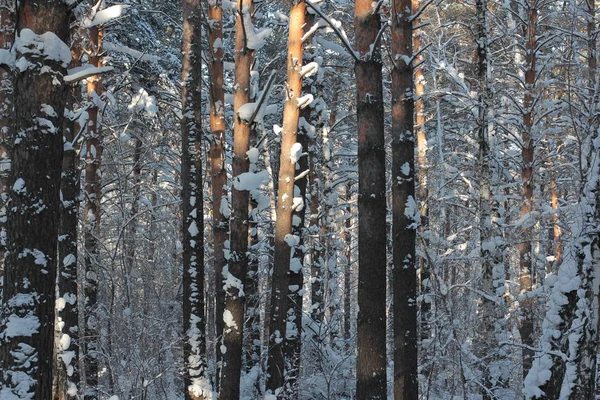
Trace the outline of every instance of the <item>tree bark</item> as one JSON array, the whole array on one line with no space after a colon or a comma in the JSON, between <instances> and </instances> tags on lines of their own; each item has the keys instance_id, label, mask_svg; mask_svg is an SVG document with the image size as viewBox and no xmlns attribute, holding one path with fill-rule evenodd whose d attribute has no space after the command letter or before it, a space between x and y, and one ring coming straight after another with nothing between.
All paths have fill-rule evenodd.
<instances>
[{"instance_id":1,"label":"tree bark","mask_svg":"<svg viewBox=\"0 0 600 400\"><path fill-rule=\"evenodd\" d=\"M0 68L0 305L2 300L3 281L4 271L4 260L6 248L6 221L7 209L6 205L10 189L11 154L12 149L13 131L11 126L13 118L14 107L13 98L14 79L9 68ZM5 50L10 50L14 42L15 31L15 0L0 0L0 49Z\"/></svg>"},{"instance_id":2,"label":"tree bark","mask_svg":"<svg viewBox=\"0 0 600 400\"><path fill-rule=\"evenodd\" d=\"M415 260L416 232L419 216L419 212L415 198L415 163L414 156L416 139L414 129L414 89L412 60L413 52L413 30L411 17L412 5L410 0L402 0L395 3L392 12L392 51L394 63L392 73L392 212L393 280L394 348L394 396L395 400L406 399L416 399L418 395L417 374L417 314L416 293L417 281Z\"/></svg>"},{"instance_id":3,"label":"tree bark","mask_svg":"<svg viewBox=\"0 0 600 400\"><path fill-rule=\"evenodd\" d=\"M224 285L225 295L225 307L223 315L216 318L223 318L224 323L222 344L220 348L223 358L221 374L219 400L231 400L238 399L240 394L240 381L242 365L244 313L246 300L244 293L243 283L246 278L248 263L248 219L249 191L236 189L234 182L232 189L232 213L230 223L230 252L231 256L226 271L222 274L227 277ZM252 0L240 0L238 9L236 13L236 28L234 57L235 65L234 104L234 151L232 165L232 173L234 181L249 170L249 161L246 154L249 149L251 127L237 115L241 107L249 102L250 75L253 59L253 51L247 47L244 18L252 9Z\"/></svg>"},{"instance_id":4,"label":"tree bark","mask_svg":"<svg viewBox=\"0 0 600 400\"><path fill-rule=\"evenodd\" d=\"M386 399L386 290L386 210L385 159L383 107L382 66L381 56L376 39L381 26L379 12L374 12L371 0L356 0L354 21L356 42L356 49L360 58L355 64L357 96L358 172L359 176L358 219L359 228L358 237L359 270L358 281L357 359L356 369L357 380L356 395L358 400Z\"/></svg>"},{"instance_id":5,"label":"tree bark","mask_svg":"<svg viewBox=\"0 0 600 400\"><path fill-rule=\"evenodd\" d=\"M51 400L53 379L53 353L55 314L55 291L59 218L61 163L63 152L62 131L65 87L62 78L70 61L70 52L68 46L70 13L67 4L61 0L36 1L22 0L17 7L16 29L19 43L15 46L16 58L23 61L11 71L14 75L14 119L11 126L15 135L12 157L12 177L9 195L11 205L7 213L7 228L3 322L0 346L0 363L2 370L0 377L0 398L33 398L41 400ZM42 44L49 41L54 45L52 53Z\"/></svg>"},{"instance_id":6,"label":"tree bark","mask_svg":"<svg viewBox=\"0 0 600 400\"><path fill-rule=\"evenodd\" d=\"M217 343L221 340L223 329L223 322L222 318L225 301L225 294L223 290L223 269L227 262L224 251L225 247L225 242L228 238L229 225L227 216L229 207L226 188L227 182L227 176L225 166L225 106L223 86L223 47L218 45L223 42L223 13L221 0L217 0L213 3L209 3L209 10L208 17L210 21L208 33L210 43L209 47L212 51L209 67L210 81L210 128L211 132L209 156L211 167L212 209L213 219L213 261L215 276L216 307L215 305ZM222 353L217 348L217 364L221 363ZM219 382L219 371L215 382ZM217 366L217 371L221 370Z\"/></svg>"},{"instance_id":7,"label":"tree bark","mask_svg":"<svg viewBox=\"0 0 600 400\"><path fill-rule=\"evenodd\" d=\"M276 213L275 243L271 297L270 332L267 377L267 392L277 396L283 396L286 377L284 373L285 365L284 348L287 337L287 317L291 310L288 310L288 294L291 253L299 243L299 238L292 234L292 215L295 208L293 204L297 153L293 154L297 147L297 134L299 122L302 90L302 78L301 73L304 49L303 43L301 39L304 33L306 5L303 1L294 1L290 12L287 63L286 101L284 107L279 170L278 198Z\"/></svg>"},{"instance_id":8,"label":"tree bark","mask_svg":"<svg viewBox=\"0 0 600 400\"><path fill-rule=\"evenodd\" d=\"M85 196L84 243L85 255L84 259L85 271L84 289L85 301L85 310L84 317L85 321L84 334L85 340L82 341L82 352L84 356L85 386L84 400L94 400L98 398L98 378L99 368L98 353L99 349L98 302L99 247L102 187L101 170L100 171L103 148L103 138L99 118L100 111L93 98L102 94L101 75L96 75L87 79L88 101L90 105L88 109L89 118L87 126L85 168ZM103 32L98 26L89 28L89 63L96 67L101 67L101 52ZM94 0L90 0L91 5L95 4Z\"/></svg>"},{"instance_id":9,"label":"tree bark","mask_svg":"<svg viewBox=\"0 0 600 400\"><path fill-rule=\"evenodd\" d=\"M79 159L77 150L78 146L74 141L82 128L77 121L78 114L81 110L80 104L82 97L81 84L78 83L65 94L66 99L65 110L67 117L64 121L63 126L64 153L62 162L60 218L58 249L58 296L56 309L57 315L57 327L58 337L56 349L57 355L57 384L55 392L55 399L76 399L79 385L79 336L78 287L78 248L77 244L78 236L77 230L79 215L80 178ZM78 29L72 29L73 38L71 48L72 60L68 68L74 68L81 65L81 36Z\"/></svg>"},{"instance_id":10,"label":"tree bark","mask_svg":"<svg viewBox=\"0 0 600 400\"><path fill-rule=\"evenodd\" d=\"M185 395L186 400L200 400L212 398L212 389L207 374L205 323L204 284L205 273L204 266L204 221L202 173L201 120L201 0L183 0L183 11L182 80L183 84L182 93L182 158L181 163L183 231L183 299L184 359L186 371L184 375Z\"/></svg>"},{"instance_id":11,"label":"tree bark","mask_svg":"<svg viewBox=\"0 0 600 400\"><path fill-rule=\"evenodd\" d=\"M534 139L532 135L535 114L533 110L535 79L536 81L538 7L537 0L533 0L531 4L527 2L527 23L525 31L526 46L525 69L525 91L523 101L524 110L521 135L522 143L521 199L521 219L533 218L531 214L533 205L533 173L534 151ZM527 296L533 288L532 240L533 236L532 223L526 221L521 231L521 238L518 246L519 258L519 284L521 295L528 297L520 302L521 308L521 322L519 329L523 346L522 353L523 377L525 377L531 366L533 354L532 348L534 344L533 332L534 328L534 299Z\"/></svg>"}]
</instances>

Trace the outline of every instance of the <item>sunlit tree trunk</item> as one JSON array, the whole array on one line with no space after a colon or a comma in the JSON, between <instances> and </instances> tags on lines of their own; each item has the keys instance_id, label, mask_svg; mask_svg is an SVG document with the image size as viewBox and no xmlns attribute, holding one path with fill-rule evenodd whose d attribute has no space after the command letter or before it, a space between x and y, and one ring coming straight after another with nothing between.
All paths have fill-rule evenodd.
<instances>
[{"instance_id":1,"label":"sunlit tree trunk","mask_svg":"<svg viewBox=\"0 0 600 400\"><path fill-rule=\"evenodd\" d=\"M84 317L85 321L84 334L85 340L82 341L82 352L84 356L85 376L85 391L84 395L86 400L94 400L98 398L98 379L99 365L98 354L99 350L98 299L99 250L100 246L99 242L102 188L101 164L103 148L103 138L100 123L100 116L102 112L94 100L96 96L100 96L103 90L100 75L96 75L87 79L88 100L90 104L88 109L89 119L85 147L85 207L84 222L85 278L84 282L85 310ZM96 67L101 67L102 40L103 31L97 26L89 28L89 63ZM94 0L90 0L91 5L95 5Z\"/></svg>"},{"instance_id":2,"label":"sunlit tree trunk","mask_svg":"<svg viewBox=\"0 0 600 400\"><path fill-rule=\"evenodd\" d=\"M215 289L216 295L216 304L215 308L217 341L221 340L223 329L222 317L225 303L222 274L226 262L224 250L225 242L228 238L228 205L226 188L227 182L227 176L225 168L225 107L223 85L223 14L221 0L209 4L209 12L208 17L210 21L208 33L209 37L209 47L212 51L209 65L210 81L210 128L211 132L209 156L211 169L211 176L213 227L213 262L216 281ZM217 347L217 362L220 363L222 354ZM218 372L216 382L218 382Z\"/></svg>"},{"instance_id":3,"label":"sunlit tree trunk","mask_svg":"<svg viewBox=\"0 0 600 400\"><path fill-rule=\"evenodd\" d=\"M381 26L379 12L373 9L371 0L356 0L354 22L355 27L356 47L359 58L355 65L357 96L358 174L359 174L358 219L359 230L358 235L359 272L358 279L357 359L356 364L357 387L356 394L358 400L386 399L386 290L386 213L385 158L383 108L382 63L381 56L376 39Z\"/></svg>"},{"instance_id":4,"label":"sunlit tree trunk","mask_svg":"<svg viewBox=\"0 0 600 400\"><path fill-rule=\"evenodd\" d=\"M246 278L248 263L248 219L249 191L236 188L234 183L232 187L232 213L230 223L230 257L226 272L225 297L225 306L223 314L216 319L222 318L224 322L222 343L220 349L223 358L221 373L219 399L224 400L231 400L239 398L240 392L240 380L242 365L244 313L246 300L244 293L243 283ZM234 143L232 167L232 173L234 181L249 170L249 161L247 155L249 149L251 129L250 125L237 114L241 107L249 102L250 75L254 51L247 47L244 18L250 11L252 7L252 0L239 0L239 7L236 13L236 28L234 58L235 64L234 105Z\"/></svg>"},{"instance_id":5,"label":"sunlit tree trunk","mask_svg":"<svg viewBox=\"0 0 600 400\"><path fill-rule=\"evenodd\" d=\"M521 135L522 145L521 196L521 216L522 220L533 218L531 214L533 205L533 177L534 147L533 129L535 113L533 109L535 95L534 91L536 79L538 7L538 0L525 1L527 18L525 32L525 88L523 100L523 106L524 110ZM533 288L532 240L533 236L532 223L526 221L521 229L521 238L518 246L519 258L519 284L521 295L528 295ZM534 299L528 296L520 303L522 316L519 328L522 344L523 376L525 376L531 366L533 354L534 306Z\"/></svg>"},{"instance_id":6,"label":"sunlit tree trunk","mask_svg":"<svg viewBox=\"0 0 600 400\"><path fill-rule=\"evenodd\" d=\"M302 151L297 143L297 135L302 97L302 78L301 73L304 49L302 39L304 32L306 5L303 1L295 1L291 7L287 57L287 70L286 101L284 107L280 160L279 168L275 236L275 244L271 298L270 331L268 362L267 390L272 394L282 396L286 377L284 373L285 362L284 351L284 343L287 339L286 334L287 317L289 313L288 306L288 293L291 253L299 243L299 237L292 234L292 217L294 209L294 185L298 153Z\"/></svg>"},{"instance_id":7,"label":"sunlit tree trunk","mask_svg":"<svg viewBox=\"0 0 600 400\"><path fill-rule=\"evenodd\" d=\"M201 143L201 42L201 0L184 0L183 8L182 83L182 157L181 164L183 232L183 305L184 353L185 371L184 378L185 398L189 400L200 400L212 398L212 389L207 374L204 297L204 222Z\"/></svg>"},{"instance_id":8,"label":"sunlit tree trunk","mask_svg":"<svg viewBox=\"0 0 600 400\"><path fill-rule=\"evenodd\" d=\"M15 57L21 60L20 67L10 70L14 75L14 118L12 126L16 137L12 151L12 176L9 193L11 205L7 213L7 229L5 269L5 288L3 294L3 312L0 338L0 399L24 398L48 400L52 397L55 308L55 289L57 262L61 169L63 150L62 126L66 87L62 78L70 61L69 38L70 9L63 0L34 1L22 0L17 7L16 30L20 45L15 47ZM41 44L52 40L53 48L51 53Z\"/></svg>"},{"instance_id":9,"label":"sunlit tree trunk","mask_svg":"<svg viewBox=\"0 0 600 400\"><path fill-rule=\"evenodd\" d=\"M415 163L414 156L416 140L414 129L414 88L412 59L413 51L413 29L411 17L411 0L396 1L392 13L392 52L393 56L392 83L392 214L393 277L394 351L394 399L399 400L417 399L418 395L417 374L417 312L416 293L417 281L415 260L416 232L419 216L419 212L415 198Z\"/></svg>"}]
</instances>

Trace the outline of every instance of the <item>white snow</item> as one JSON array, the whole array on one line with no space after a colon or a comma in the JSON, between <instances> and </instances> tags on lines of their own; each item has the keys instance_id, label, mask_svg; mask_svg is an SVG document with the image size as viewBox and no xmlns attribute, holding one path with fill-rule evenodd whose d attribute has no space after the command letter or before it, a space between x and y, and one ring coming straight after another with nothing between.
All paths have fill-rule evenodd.
<instances>
[{"instance_id":1,"label":"white snow","mask_svg":"<svg viewBox=\"0 0 600 400\"><path fill-rule=\"evenodd\" d=\"M91 76L114 70L114 67L110 66L96 67L90 64L86 64L81 66L67 70L68 74L62 78L65 82L70 83L76 82L87 78Z\"/></svg>"},{"instance_id":2,"label":"white snow","mask_svg":"<svg viewBox=\"0 0 600 400\"><path fill-rule=\"evenodd\" d=\"M93 20L89 21L89 19L83 22L83 26L87 28L93 27L99 25L104 24L114 19L118 18L122 16L124 10L131 7L130 5L115 5L99 11L95 13Z\"/></svg>"},{"instance_id":3,"label":"white snow","mask_svg":"<svg viewBox=\"0 0 600 400\"><path fill-rule=\"evenodd\" d=\"M25 181L21 178L17 178L19 179L16 179L14 184L13 187L13 191L15 191L17 193L27 193L27 191L25 185Z\"/></svg>"},{"instance_id":4,"label":"white snow","mask_svg":"<svg viewBox=\"0 0 600 400\"><path fill-rule=\"evenodd\" d=\"M197 236L199 232L196 221L192 221L188 229L189 234L190 232L191 237L195 237Z\"/></svg>"},{"instance_id":5,"label":"white snow","mask_svg":"<svg viewBox=\"0 0 600 400\"><path fill-rule=\"evenodd\" d=\"M303 148L301 143L296 142L291 146L290 151L290 159L292 164L296 164L302 155Z\"/></svg>"},{"instance_id":6,"label":"white snow","mask_svg":"<svg viewBox=\"0 0 600 400\"><path fill-rule=\"evenodd\" d=\"M27 315L23 317L18 316L13 314L8 316L8 319L5 326L4 335L9 338L22 336L23 337L30 337L34 334L39 332L40 322L36 316L32 315Z\"/></svg>"},{"instance_id":7,"label":"white snow","mask_svg":"<svg viewBox=\"0 0 600 400\"><path fill-rule=\"evenodd\" d=\"M235 322L232 314L229 310L225 310L223 313L223 320L225 324L228 328L237 328L237 324Z\"/></svg>"},{"instance_id":8,"label":"white snow","mask_svg":"<svg viewBox=\"0 0 600 400\"><path fill-rule=\"evenodd\" d=\"M36 62L38 59L42 59L60 62L63 67L66 67L71 60L71 55L69 47L55 34L51 32L47 32L41 35L36 34L31 30L27 28L21 30L14 43L17 54L24 55L15 62L20 71L23 72L33 66L32 62Z\"/></svg>"},{"instance_id":9,"label":"white snow","mask_svg":"<svg viewBox=\"0 0 600 400\"><path fill-rule=\"evenodd\" d=\"M137 50L128 47L120 44L117 45L109 42L103 42L103 48L108 51L113 51L128 54L137 59L144 61L155 63L159 62L159 56L149 55Z\"/></svg>"},{"instance_id":10,"label":"white snow","mask_svg":"<svg viewBox=\"0 0 600 400\"><path fill-rule=\"evenodd\" d=\"M246 152L246 153L251 164L255 164L258 160L259 156L259 151L257 148L253 147Z\"/></svg>"},{"instance_id":11,"label":"white snow","mask_svg":"<svg viewBox=\"0 0 600 400\"><path fill-rule=\"evenodd\" d=\"M246 190L250 191L258 189L263 183L267 181L269 177L268 172L263 170L259 172L246 172L241 174L237 176L233 179L233 184L236 190L240 191L242 190Z\"/></svg>"},{"instance_id":12,"label":"white snow","mask_svg":"<svg viewBox=\"0 0 600 400\"><path fill-rule=\"evenodd\" d=\"M266 39L271 35L272 29L268 28L263 29L256 31L252 23L252 17L248 11L244 11L243 14L244 23L244 27L246 32L247 46L250 49L254 50L258 50L262 48L266 43Z\"/></svg>"}]
</instances>

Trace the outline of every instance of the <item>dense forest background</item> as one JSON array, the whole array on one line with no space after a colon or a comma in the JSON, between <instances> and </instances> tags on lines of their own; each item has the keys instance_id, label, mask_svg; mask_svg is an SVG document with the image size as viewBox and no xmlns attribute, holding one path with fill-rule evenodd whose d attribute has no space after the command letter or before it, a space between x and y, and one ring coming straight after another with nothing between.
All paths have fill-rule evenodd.
<instances>
[{"instance_id":1,"label":"dense forest background","mask_svg":"<svg viewBox=\"0 0 600 400\"><path fill-rule=\"evenodd\" d=\"M182 0L77 1L73 0L0 0L0 300L0 399L363 399L593 399L597 397L598 309L600 257L600 130L597 6L595 0L303 0Z\"/></svg>"}]
</instances>

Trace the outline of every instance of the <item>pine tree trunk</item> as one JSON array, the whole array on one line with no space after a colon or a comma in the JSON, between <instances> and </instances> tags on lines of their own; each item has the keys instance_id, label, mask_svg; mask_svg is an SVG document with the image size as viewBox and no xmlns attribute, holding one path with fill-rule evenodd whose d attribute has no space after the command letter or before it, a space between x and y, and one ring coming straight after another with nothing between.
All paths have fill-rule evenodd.
<instances>
[{"instance_id":1,"label":"pine tree trunk","mask_svg":"<svg viewBox=\"0 0 600 400\"><path fill-rule=\"evenodd\" d=\"M222 344L220 348L223 358L220 381L219 400L231 400L238 399L240 395L240 381L242 365L244 314L246 301L244 293L243 283L246 278L248 263L248 218L249 192L245 190L238 190L234 184L232 188L232 213L230 223L230 257L227 270L223 275L227 277L224 287L225 293L225 307L223 315L217 315L217 319L222 318L224 322ZM253 60L253 51L247 47L244 23L244 15L248 14L252 7L252 0L241 0L236 15L236 29L234 58L235 64L234 107L234 151L232 165L232 173L234 182L244 173L249 171L249 161L246 153L249 149L251 128L238 114L238 110L249 101L250 73Z\"/></svg>"},{"instance_id":2,"label":"pine tree trunk","mask_svg":"<svg viewBox=\"0 0 600 400\"><path fill-rule=\"evenodd\" d=\"M6 248L6 218L7 212L6 203L8 199L10 181L12 136L13 134L11 127L14 106L12 97L13 95L14 79L9 69L5 68L0 68L0 177L0 305L2 301L4 267L4 260ZM15 12L15 0L0 0L0 50L10 50L14 42Z\"/></svg>"},{"instance_id":3,"label":"pine tree trunk","mask_svg":"<svg viewBox=\"0 0 600 400\"><path fill-rule=\"evenodd\" d=\"M0 348L0 363L2 370L0 377L0 398L34 398L40 400L51 400L53 379L53 355L55 312L55 288L57 264L57 245L59 226L61 163L63 152L62 125L66 86L61 80L71 59L68 46L70 14L67 4L61 0L36 1L22 0L18 4L16 25L20 45L15 47L17 59L22 59L21 65L10 72L14 74L14 118L12 126L16 135L12 155L12 177L9 194L11 205L7 213L7 230L3 321ZM51 40L54 46L51 54L47 53L48 49L40 45L45 40Z\"/></svg>"},{"instance_id":4,"label":"pine tree trunk","mask_svg":"<svg viewBox=\"0 0 600 400\"><path fill-rule=\"evenodd\" d=\"M534 139L532 135L535 114L532 108L534 100L534 89L536 77L537 49L537 37L538 9L537 0L526 7L527 17L526 33L525 90L523 101L522 143L521 219L533 218L531 214L533 205L533 173L534 151ZM532 240L533 236L532 223L526 221L521 231L521 238L518 246L519 256L519 283L521 295L528 295L533 288ZM533 333L534 329L534 298L527 298L520 302L522 317L519 329L523 346L522 354L523 372L523 377L525 377L531 366L533 354L532 348L534 343Z\"/></svg>"},{"instance_id":5,"label":"pine tree trunk","mask_svg":"<svg viewBox=\"0 0 600 400\"><path fill-rule=\"evenodd\" d=\"M357 382L356 395L358 400L379 399L386 399L386 290L386 211L385 158L383 108L382 61L376 38L381 25L379 12L374 12L371 0L355 0L355 23L356 49L361 59L355 63L357 95L358 171L359 176L358 219L359 228L358 237L359 270L358 282L357 361L356 368Z\"/></svg>"},{"instance_id":6,"label":"pine tree trunk","mask_svg":"<svg viewBox=\"0 0 600 400\"><path fill-rule=\"evenodd\" d=\"M211 132L209 156L211 167L211 175L213 227L213 261L215 277L216 303L215 307L216 323L216 340L220 342L223 331L223 322L222 318L224 309L225 297L222 274L226 262L224 250L225 242L228 238L229 225L227 216L229 212L226 187L227 183L227 176L225 168L225 106L223 86L223 47L214 44L222 43L223 37L223 14L221 0L209 4L208 16L211 23L209 27L209 48L213 51L209 66L211 95L210 100L210 128ZM221 362L221 352L217 348L217 364ZM219 371L215 383L219 382Z\"/></svg>"},{"instance_id":7,"label":"pine tree trunk","mask_svg":"<svg viewBox=\"0 0 600 400\"><path fill-rule=\"evenodd\" d=\"M279 170L278 198L276 213L275 242L271 298L270 331L267 378L267 392L282 397L286 378L284 373L285 365L284 348L287 337L288 294L291 252L299 243L299 237L292 235L292 216L294 209L293 203L297 153L295 154L300 113L300 105L299 100L302 94L302 77L300 73L302 67L304 47L301 39L304 33L306 5L303 1L294 1L290 12L287 63L286 101L284 107Z\"/></svg>"},{"instance_id":8,"label":"pine tree trunk","mask_svg":"<svg viewBox=\"0 0 600 400\"><path fill-rule=\"evenodd\" d=\"M184 359L185 364L184 385L186 400L204 400L212 397L211 385L207 375L204 290L204 222L201 143L201 33L201 0L183 0L183 23L182 98L182 158L181 163L183 231L183 303Z\"/></svg>"},{"instance_id":9,"label":"pine tree trunk","mask_svg":"<svg viewBox=\"0 0 600 400\"><path fill-rule=\"evenodd\" d=\"M412 59L413 31L411 17L412 4L410 0L403 0L395 3L392 16L392 51L394 62L392 73L392 209L393 222L392 231L393 265L394 351L394 398L408 400L418 398L417 373L417 314L416 293L417 281L415 259L416 233L419 215L415 198L415 164L414 156L416 139L413 124L414 120L413 73Z\"/></svg>"},{"instance_id":10,"label":"pine tree trunk","mask_svg":"<svg viewBox=\"0 0 600 400\"><path fill-rule=\"evenodd\" d=\"M102 92L102 87L100 74L87 79L88 100L91 104L88 109L89 119L87 129L85 159L85 210L84 241L85 255L84 259L85 271L84 291L85 297L85 314L84 341L82 341L85 371L85 400L94 400L98 398L98 382L99 364L98 357L99 345L98 306L99 242L102 188L101 169L100 171L103 148L103 138L99 121L99 113L101 113L94 101L94 96L100 96ZM97 67L101 67L102 30L96 26L89 29L89 63Z\"/></svg>"},{"instance_id":11,"label":"pine tree trunk","mask_svg":"<svg viewBox=\"0 0 600 400\"><path fill-rule=\"evenodd\" d=\"M78 297L78 262L77 231L79 215L80 179L79 159L75 139L82 128L75 118L82 99L81 83L77 83L74 87L65 93L66 102L65 107L67 113L73 113L70 118L65 118L63 125L64 151L62 164L60 218L58 250L58 275L57 280L58 290L57 311L58 337L56 349L57 353L57 374L56 399L75 399L79 384L79 326ZM72 60L68 68L74 68L81 65L81 37L77 29L72 29L73 37L71 50Z\"/></svg>"}]
</instances>

